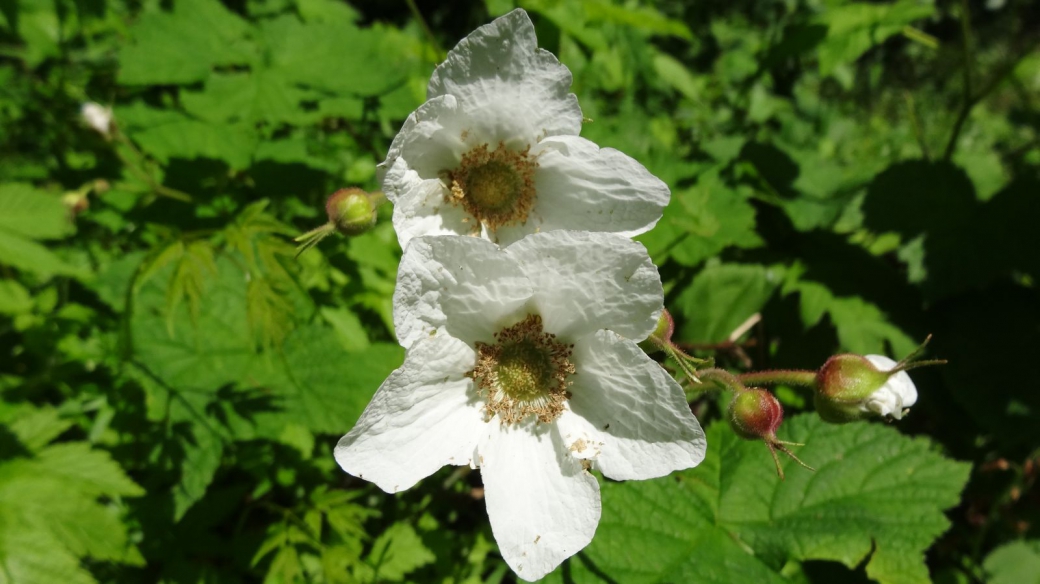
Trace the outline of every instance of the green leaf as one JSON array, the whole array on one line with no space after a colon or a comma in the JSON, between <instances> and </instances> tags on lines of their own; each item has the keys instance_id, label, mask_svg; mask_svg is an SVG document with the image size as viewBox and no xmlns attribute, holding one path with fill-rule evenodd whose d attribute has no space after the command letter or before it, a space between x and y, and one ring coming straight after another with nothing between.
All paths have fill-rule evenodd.
<instances>
[{"instance_id":1,"label":"green leaf","mask_svg":"<svg viewBox=\"0 0 1040 584\"><path fill-rule=\"evenodd\" d=\"M983 567L990 576L989 584L1040 584L1040 540L1033 539L1008 543L991 552L984 562Z\"/></svg>"},{"instance_id":2,"label":"green leaf","mask_svg":"<svg viewBox=\"0 0 1040 584\"><path fill-rule=\"evenodd\" d=\"M204 80L214 66L249 63L252 51L245 39L251 27L216 0L178 0L170 13L156 9L145 12L130 30L133 42L122 46L118 57L120 66L118 77L119 82L126 85L187 84Z\"/></svg>"},{"instance_id":3,"label":"green leaf","mask_svg":"<svg viewBox=\"0 0 1040 584\"><path fill-rule=\"evenodd\" d=\"M920 3L916 0L904 0L891 4L872 4L855 2L829 7L819 20L828 27L827 36L818 48L819 66L821 74L828 75L839 65L852 62L873 46L900 32L906 26L915 21L932 15L936 12L933 5Z\"/></svg>"},{"instance_id":4,"label":"green leaf","mask_svg":"<svg viewBox=\"0 0 1040 584\"><path fill-rule=\"evenodd\" d=\"M698 183L691 188L673 193L672 200L664 212L663 218L653 230L640 238L656 262L662 264L668 257L685 266L695 266L731 246L746 248L758 247L763 242L755 232L755 211L749 202L746 189L731 189L718 175L717 168L700 175Z\"/></svg>"},{"instance_id":5,"label":"green leaf","mask_svg":"<svg viewBox=\"0 0 1040 584\"><path fill-rule=\"evenodd\" d=\"M28 272L33 273L44 279L57 275L65 275L77 277L81 277L86 274L85 270L70 264L43 246L33 241L0 229L0 263Z\"/></svg>"},{"instance_id":6,"label":"green leaf","mask_svg":"<svg viewBox=\"0 0 1040 584\"><path fill-rule=\"evenodd\" d=\"M74 582L93 582L92 578L78 567L78 558L88 558L141 565L141 557L128 539L125 525L111 509L97 502L98 497L136 496L144 493L105 452L91 449L86 443L66 443L45 448L33 458L15 458L0 462L0 568L0 582L53 582L55 577Z\"/></svg>"},{"instance_id":7,"label":"green leaf","mask_svg":"<svg viewBox=\"0 0 1040 584\"><path fill-rule=\"evenodd\" d=\"M401 521L392 525L376 539L366 559L366 563L373 570L370 577L372 582L390 581L395 582L403 581L405 576L415 570L436 560L432 552L425 546L413 527L409 523Z\"/></svg>"},{"instance_id":8,"label":"green leaf","mask_svg":"<svg viewBox=\"0 0 1040 584\"><path fill-rule=\"evenodd\" d=\"M792 561L824 560L839 561L852 569L866 559L866 574L882 584L923 584L930 581L922 552L950 525L941 511L957 503L971 465L944 459L926 439L911 439L881 424L827 425L813 415L801 415L786 421L778 435L781 439L799 442L798 456L818 469L815 474L783 458L787 479L779 480L764 444L737 438L725 423L715 423L708 432L708 454L702 465L678 475L649 481L603 482L604 511L596 537L586 551L569 561L575 583L610 581L637 582L786 582L776 572ZM558 570L549 581L560 581Z\"/></svg>"},{"instance_id":9,"label":"green leaf","mask_svg":"<svg viewBox=\"0 0 1040 584\"><path fill-rule=\"evenodd\" d=\"M274 392L278 414L258 414L259 424L269 417L281 421L290 420L318 433L344 433L353 426L377 389L389 374L403 362L403 349L396 345L377 343L354 353L345 353L337 334L327 328L313 325L299 328L287 338L282 349L283 369L268 379L257 379Z\"/></svg>"},{"instance_id":10,"label":"green leaf","mask_svg":"<svg viewBox=\"0 0 1040 584\"><path fill-rule=\"evenodd\" d=\"M136 296L130 326L133 350L136 360L165 385L179 389L213 393L223 386L236 383L243 379L256 358L255 344L247 323L246 312L246 283L244 274L227 258L216 261L218 270L198 293L205 299L196 315L182 302L173 313L168 313L167 293L171 285L172 270L168 267L142 283Z\"/></svg>"},{"instance_id":11,"label":"green leaf","mask_svg":"<svg viewBox=\"0 0 1040 584\"><path fill-rule=\"evenodd\" d=\"M0 279L0 314L16 315L28 312L32 309L33 303L29 293L21 284L14 280Z\"/></svg>"},{"instance_id":12,"label":"green leaf","mask_svg":"<svg viewBox=\"0 0 1040 584\"><path fill-rule=\"evenodd\" d=\"M287 81L336 94L371 96L382 94L402 84L417 65L414 44L408 37L394 30L380 27L360 28L342 24L288 22L278 30L278 38L271 40L272 67Z\"/></svg>"},{"instance_id":13,"label":"green leaf","mask_svg":"<svg viewBox=\"0 0 1040 584\"><path fill-rule=\"evenodd\" d=\"M255 131L250 127L239 124L234 125L209 123L194 119L174 111L164 111L160 116L156 116L156 123L128 132L143 150L164 164L175 158L189 159L208 158L226 162L231 169L243 169L249 166L258 139Z\"/></svg>"},{"instance_id":14,"label":"green leaf","mask_svg":"<svg viewBox=\"0 0 1040 584\"><path fill-rule=\"evenodd\" d=\"M182 104L186 111L204 121L217 123L240 122L297 123L306 119L299 103L311 96L308 92L292 87L278 72L263 68L250 73L215 74L209 77L202 91L183 91L180 95Z\"/></svg>"},{"instance_id":15,"label":"green leaf","mask_svg":"<svg viewBox=\"0 0 1040 584\"><path fill-rule=\"evenodd\" d=\"M680 338L693 342L707 343L727 340L730 334L750 317L762 309L780 282L781 274L779 269L759 265L713 264L706 267L680 295L677 300L677 306L684 317L680 327Z\"/></svg>"},{"instance_id":16,"label":"green leaf","mask_svg":"<svg viewBox=\"0 0 1040 584\"><path fill-rule=\"evenodd\" d=\"M180 520L191 506L204 496L220 465L223 452L223 442L220 436L204 426L197 423L194 427L193 437L181 442L184 452L181 462L181 477L173 490L174 512L173 518L175 522Z\"/></svg>"},{"instance_id":17,"label":"green leaf","mask_svg":"<svg viewBox=\"0 0 1040 584\"><path fill-rule=\"evenodd\" d=\"M68 210L59 198L37 190L26 184L13 183L0 185L0 229L31 239L53 239L65 237L74 231Z\"/></svg>"}]
</instances>

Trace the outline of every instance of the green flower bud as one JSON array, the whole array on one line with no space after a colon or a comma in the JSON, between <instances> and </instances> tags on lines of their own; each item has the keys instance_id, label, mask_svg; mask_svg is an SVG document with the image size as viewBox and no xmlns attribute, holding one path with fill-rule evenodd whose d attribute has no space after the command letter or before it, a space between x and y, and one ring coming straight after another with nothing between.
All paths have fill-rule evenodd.
<instances>
[{"instance_id":1,"label":"green flower bud","mask_svg":"<svg viewBox=\"0 0 1040 584\"><path fill-rule=\"evenodd\" d=\"M760 389L748 389L737 394L730 404L728 417L730 425L737 435L745 439L752 440L762 439L768 442L776 442L775 432L783 420L783 410L781 404L770 392Z\"/></svg>"},{"instance_id":2,"label":"green flower bud","mask_svg":"<svg viewBox=\"0 0 1040 584\"><path fill-rule=\"evenodd\" d=\"M376 206L368 193L358 188L347 188L335 192L326 202L326 210L330 221L340 233L349 236L361 234L376 224Z\"/></svg>"},{"instance_id":3,"label":"green flower bud","mask_svg":"<svg viewBox=\"0 0 1040 584\"><path fill-rule=\"evenodd\" d=\"M827 422L842 423L858 420L877 415L900 419L906 409L917 401L917 391L908 374L901 368L899 363L880 355L863 356L850 354L832 356L817 373L814 403L820 417Z\"/></svg>"},{"instance_id":4,"label":"green flower bud","mask_svg":"<svg viewBox=\"0 0 1040 584\"><path fill-rule=\"evenodd\" d=\"M663 308L655 329L646 340L640 343L641 348L648 353L653 353L665 350L671 345L671 340L675 327L674 320L666 309Z\"/></svg>"}]
</instances>

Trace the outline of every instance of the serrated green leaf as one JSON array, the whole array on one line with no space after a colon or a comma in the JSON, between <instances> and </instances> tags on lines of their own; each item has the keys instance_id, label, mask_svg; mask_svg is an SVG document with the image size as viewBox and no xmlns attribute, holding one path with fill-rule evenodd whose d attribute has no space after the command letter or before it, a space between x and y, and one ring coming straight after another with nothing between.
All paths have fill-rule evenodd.
<instances>
[{"instance_id":1,"label":"serrated green leaf","mask_svg":"<svg viewBox=\"0 0 1040 584\"><path fill-rule=\"evenodd\" d=\"M989 584L1040 584L1040 540L1033 539L1008 543L998 548L989 554L983 563L983 567L990 576Z\"/></svg>"},{"instance_id":2,"label":"serrated green leaf","mask_svg":"<svg viewBox=\"0 0 1040 584\"><path fill-rule=\"evenodd\" d=\"M416 66L409 39L393 30L382 28L358 28L341 24L330 24L315 22L306 24L295 22L280 29L281 36L271 48L273 57L272 66L286 80L311 88L343 95L372 96L387 92L401 84ZM315 55L335 55L337 58L315 58Z\"/></svg>"},{"instance_id":3,"label":"serrated green leaf","mask_svg":"<svg viewBox=\"0 0 1040 584\"><path fill-rule=\"evenodd\" d=\"M327 328L312 325L297 329L286 340L282 349L284 369L278 377L257 380L273 391L279 408L278 419L291 421L319 433L343 433L352 427L379 386L394 368L403 363L403 351L399 346L383 343L374 344L363 350L351 353L344 352L337 335ZM269 414L261 414L257 418L262 421Z\"/></svg>"},{"instance_id":4,"label":"serrated green leaf","mask_svg":"<svg viewBox=\"0 0 1040 584\"><path fill-rule=\"evenodd\" d=\"M31 239L54 239L64 237L74 231L68 210L59 198L48 193L38 191L26 184L12 183L0 185L0 229Z\"/></svg>"},{"instance_id":5,"label":"serrated green leaf","mask_svg":"<svg viewBox=\"0 0 1040 584\"><path fill-rule=\"evenodd\" d=\"M821 18L821 24L825 24L828 28L827 36L818 48L820 74L828 75L839 65L852 62L873 46L900 32L903 27L915 21L933 15L936 8L930 4L922 4L914 0L903 0L892 4L871 4L864 2L851 2L847 4L829 7Z\"/></svg>"},{"instance_id":6,"label":"serrated green leaf","mask_svg":"<svg viewBox=\"0 0 1040 584\"><path fill-rule=\"evenodd\" d=\"M413 527L408 522L397 522L391 526L375 540L371 550L366 558L366 562L371 569L370 582L386 581L397 582L403 580L406 575L417 569L434 561L436 556L425 546Z\"/></svg>"},{"instance_id":7,"label":"serrated green leaf","mask_svg":"<svg viewBox=\"0 0 1040 584\"><path fill-rule=\"evenodd\" d=\"M680 326L680 337L691 342L707 343L727 340L730 334L750 317L762 309L779 284L782 274L780 269L758 265L716 264L707 266L680 295L677 300L677 307L684 317Z\"/></svg>"},{"instance_id":8,"label":"serrated green leaf","mask_svg":"<svg viewBox=\"0 0 1040 584\"><path fill-rule=\"evenodd\" d=\"M181 93L181 101L186 111L201 120L214 123L237 122L255 123L265 122L272 124L301 122L306 119L299 103L312 95L291 85L277 72L262 67L253 72L247 73L215 74L208 78L202 91L185 91Z\"/></svg>"},{"instance_id":9,"label":"serrated green leaf","mask_svg":"<svg viewBox=\"0 0 1040 584\"><path fill-rule=\"evenodd\" d=\"M184 450L181 462L181 476L173 490L174 513L173 518L175 522L180 520L191 506L204 496L220 465L224 445L220 437L202 424L195 425L192 437L179 442Z\"/></svg>"},{"instance_id":10,"label":"serrated green leaf","mask_svg":"<svg viewBox=\"0 0 1040 584\"><path fill-rule=\"evenodd\" d=\"M744 189L734 189L725 184L719 176L716 169L702 174L694 187L673 193L672 200L664 212L662 219L652 231L640 238L656 262L661 263L670 258L685 266L695 266L731 246L750 248L762 245L762 240L755 232L755 210L750 204Z\"/></svg>"},{"instance_id":11,"label":"serrated green leaf","mask_svg":"<svg viewBox=\"0 0 1040 584\"><path fill-rule=\"evenodd\" d=\"M764 444L739 439L725 423L716 423L708 430L708 458L696 468L672 477L640 482L602 483L604 510L597 536L581 557L570 560L574 582L600 582L599 573L624 582L784 582L777 573L789 561L836 560L851 568L866 560L867 575L882 584L914 584L930 582L923 552L950 524L941 511L957 503L971 466L941 457L927 440L909 438L881 424L828 425L809 413L785 421L778 438L805 444L796 450L800 458L817 468L815 474L783 458L786 480L779 479Z\"/></svg>"},{"instance_id":12,"label":"serrated green leaf","mask_svg":"<svg viewBox=\"0 0 1040 584\"><path fill-rule=\"evenodd\" d=\"M143 492L105 452L91 449L86 443L66 443L44 449L31 458L15 458L0 462L0 567L0 581L23 582L50 582L46 578L60 576L75 582L94 582L88 574L78 569L78 558L90 557L98 560L140 564L140 555L128 540L125 526L116 514L97 501L98 496L139 495Z\"/></svg>"},{"instance_id":13,"label":"serrated green leaf","mask_svg":"<svg viewBox=\"0 0 1040 584\"><path fill-rule=\"evenodd\" d=\"M9 404L0 400L0 418L7 430L17 438L18 442L31 452L40 450L72 425L71 421L64 419L56 409L51 407L35 407L26 403Z\"/></svg>"},{"instance_id":14,"label":"serrated green leaf","mask_svg":"<svg viewBox=\"0 0 1040 584\"><path fill-rule=\"evenodd\" d=\"M252 51L245 39L250 26L215 0L178 0L170 12L157 9L145 12L131 30L132 43L122 46L119 55L119 83L130 85L169 84L186 84L204 80L214 66L247 63L252 57Z\"/></svg>"},{"instance_id":15,"label":"serrated green leaf","mask_svg":"<svg viewBox=\"0 0 1040 584\"><path fill-rule=\"evenodd\" d=\"M194 119L178 112L168 112L157 117L158 122L138 129L129 133L145 152L165 164L174 158L190 159L205 158L223 161L232 169L240 170L248 167L257 143L258 137L250 127L240 124L214 124Z\"/></svg>"}]
</instances>

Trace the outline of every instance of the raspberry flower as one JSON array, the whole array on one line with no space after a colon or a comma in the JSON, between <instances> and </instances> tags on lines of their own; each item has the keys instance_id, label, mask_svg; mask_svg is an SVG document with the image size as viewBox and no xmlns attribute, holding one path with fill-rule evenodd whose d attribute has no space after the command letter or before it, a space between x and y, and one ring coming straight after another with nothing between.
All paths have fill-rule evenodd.
<instances>
[{"instance_id":1,"label":"raspberry flower","mask_svg":"<svg viewBox=\"0 0 1040 584\"><path fill-rule=\"evenodd\" d=\"M588 471L591 467L616 480L653 478L696 465L704 458L705 438L680 386L636 345L655 329L663 302L661 279L642 245L621 236L601 233L557 231L531 235L505 249L483 239L463 237L425 237L414 240L402 258L394 300L394 319L400 343L407 348L405 363L384 382L354 428L340 440L334 455L343 469L392 493L407 489L447 464L480 467L490 524L505 561L522 578L533 582L590 543L601 514L598 481Z\"/></svg>"},{"instance_id":2,"label":"raspberry flower","mask_svg":"<svg viewBox=\"0 0 1040 584\"><path fill-rule=\"evenodd\" d=\"M505 246L534 232L567 229L618 233L630 237L651 229L660 218L670 195L668 187L632 158L579 137L583 117L575 95L570 93L571 73L549 52L538 49L533 23L520 8L478 29L457 44L433 74L428 86L428 101L411 114L392 143L386 160L379 165L383 191L394 206L393 220L402 249L412 238L424 235L477 235Z\"/></svg>"},{"instance_id":3,"label":"raspberry flower","mask_svg":"<svg viewBox=\"0 0 1040 584\"><path fill-rule=\"evenodd\" d=\"M906 370L916 365L936 363L932 361L911 364L906 360L897 362L883 355L869 355L863 356L848 354L832 356L817 373L817 390L814 400L818 412L825 421L840 423L872 416L877 416L899 420L917 400L917 390Z\"/></svg>"}]
</instances>

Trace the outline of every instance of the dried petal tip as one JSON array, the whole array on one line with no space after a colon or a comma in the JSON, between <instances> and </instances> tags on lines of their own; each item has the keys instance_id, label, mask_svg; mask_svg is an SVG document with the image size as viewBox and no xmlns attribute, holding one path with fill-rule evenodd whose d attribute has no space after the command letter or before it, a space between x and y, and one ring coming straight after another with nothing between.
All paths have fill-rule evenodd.
<instances>
[{"instance_id":1,"label":"dried petal tip","mask_svg":"<svg viewBox=\"0 0 1040 584\"><path fill-rule=\"evenodd\" d=\"M340 233L350 236L360 234L372 227L376 222L376 206L368 193L358 188L346 188L337 191L329 197L326 203L326 210L330 221Z\"/></svg>"}]
</instances>

